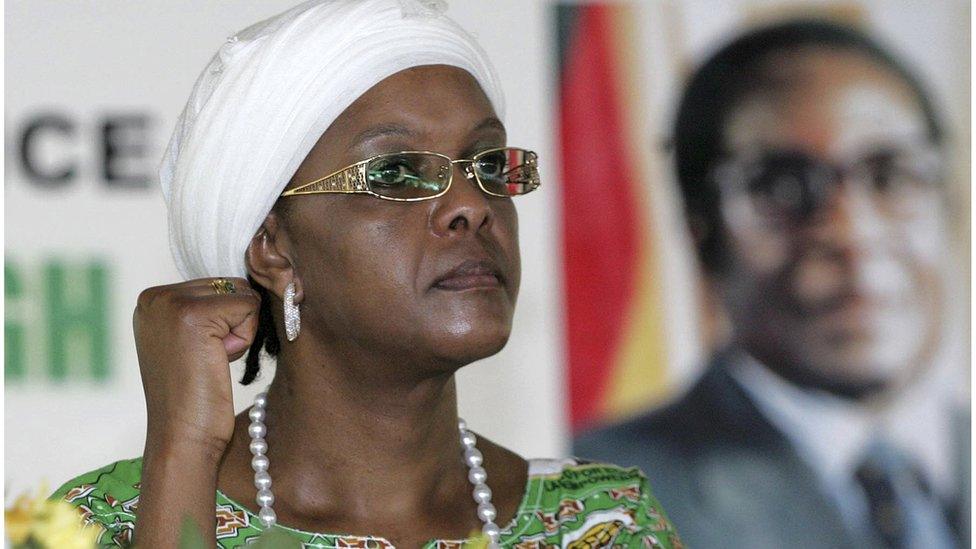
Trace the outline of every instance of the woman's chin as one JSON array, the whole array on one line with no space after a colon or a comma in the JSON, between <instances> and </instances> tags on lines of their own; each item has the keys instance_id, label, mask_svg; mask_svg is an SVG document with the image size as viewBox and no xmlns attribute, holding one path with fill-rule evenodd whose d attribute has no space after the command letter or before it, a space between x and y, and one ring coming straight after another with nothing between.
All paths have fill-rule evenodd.
<instances>
[{"instance_id":1,"label":"woman's chin","mask_svg":"<svg viewBox=\"0 0 976 549\"><path fill-rule=\"evenodd\" d=\"M436 346L438 358L443 361L455 364L460 367L494 355L501 351L508 342L511 331L511 326L507 324L503 326L486 326L476 330L455 331L444 335Z\"/></svg>"}]
</instances>

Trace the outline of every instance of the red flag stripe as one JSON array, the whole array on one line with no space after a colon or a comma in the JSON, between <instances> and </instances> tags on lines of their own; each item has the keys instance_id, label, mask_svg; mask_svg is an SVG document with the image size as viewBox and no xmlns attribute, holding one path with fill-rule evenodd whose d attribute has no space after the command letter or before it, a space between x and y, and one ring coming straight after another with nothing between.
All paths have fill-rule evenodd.
<instances>
[{"instance_id":1,"label":"red flag stripe","mask_svg":"<svg viewBox=\"0 0 976 549\"><path fill-rule=\"evenodd\" d=\"M622 339L630 304L634 298L641 240L638 212L639 197L634 189L639 183L626 141L627 132L622 118L625 110L616 72L619 68L612 42L612 6L590 5L579 7L575 30L567 48L561 83L560 111L563 178L562 185L562 210L570 388L572 426L577 430L600 417L605 399L608 381Z\"/></svg>"}]
</instances>

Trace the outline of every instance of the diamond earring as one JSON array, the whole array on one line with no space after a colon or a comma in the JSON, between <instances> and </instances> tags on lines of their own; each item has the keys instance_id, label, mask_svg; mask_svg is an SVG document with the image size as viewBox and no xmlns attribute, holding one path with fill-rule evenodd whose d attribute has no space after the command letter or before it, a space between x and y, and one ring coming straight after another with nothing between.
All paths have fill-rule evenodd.
<instances>
[{"instance_id":1,"label":"diamond earring","mask_svg":"<svg viewBox=\"0 0 976 549\"><path fill-rule=\"evenodd\" d=\"M284 320L287 338L290 342L296 339L300 331L301 324L299 306L294 303L295 291L295 286L293 281L286 286L284 293Z\"/></svg>"}]
</instances>

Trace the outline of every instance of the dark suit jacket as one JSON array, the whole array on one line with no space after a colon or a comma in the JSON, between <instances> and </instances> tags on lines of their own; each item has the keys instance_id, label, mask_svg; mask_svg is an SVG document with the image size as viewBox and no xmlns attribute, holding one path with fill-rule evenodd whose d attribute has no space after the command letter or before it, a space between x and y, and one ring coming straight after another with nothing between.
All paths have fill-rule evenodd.
<instances>
[{"instance_id":1,"label":"dark suit jacket","mask_svg":"<svg viewBox=\"0 0 976 549\"><path fill-rule=\"evenodd\" d=\"M856 539L845 529L838 511L821 489L814 471L802 460L785 437L765 417L727 370L732 354L731 350L716 355L702 377L684 397L666 408L620 424L583 434L574 441L574 453L581 458L640 467L650 479L652 488L686 544L693 548L799 548L874 547L877 539ZM965 470L969 468L967 440Z\"/></svg>"}]
</instances>

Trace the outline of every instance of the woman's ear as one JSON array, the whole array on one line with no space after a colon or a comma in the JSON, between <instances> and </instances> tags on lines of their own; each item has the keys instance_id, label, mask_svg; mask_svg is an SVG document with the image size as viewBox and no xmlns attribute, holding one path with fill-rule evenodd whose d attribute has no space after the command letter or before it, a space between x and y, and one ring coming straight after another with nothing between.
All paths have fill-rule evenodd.
<instances>
[{"instance_id":1,"label":"woman's ear","mask_svg":"<svg viewBox=\"0 0 976 549\"><path fill-rule=\"evenodd\" d=\"M254 281L281 299L288 283L295 283L295 302L301 302L303 294L293 259L294 255L285 229L278 214L272 210L268 215L252 239L245 253L245 260L248 273Z\"/></svg>"}]
</instances>

